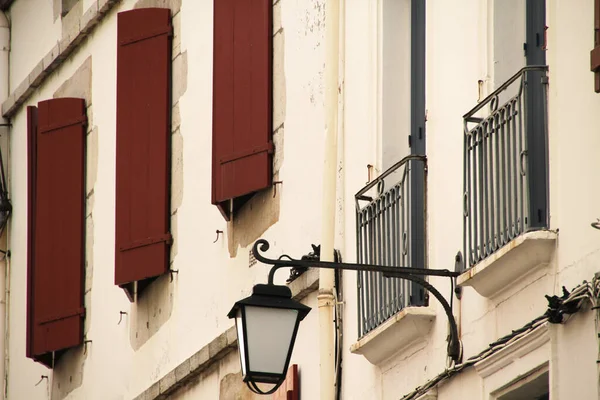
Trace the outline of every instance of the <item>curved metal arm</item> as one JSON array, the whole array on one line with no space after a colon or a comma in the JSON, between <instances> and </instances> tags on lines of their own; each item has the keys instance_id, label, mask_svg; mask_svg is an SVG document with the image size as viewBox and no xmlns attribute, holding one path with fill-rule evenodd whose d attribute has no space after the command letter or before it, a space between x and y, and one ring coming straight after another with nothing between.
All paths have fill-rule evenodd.
<instances>
[{"instance_id":1,"label":"curved metal arm","mask_svg":"<svg viewBox=\"0 0 600 400\"><path fill-rule=\"evenodd\" d=\"M372 272L381 272L386 277L403 277L407 275L437 276L448 277L456 277L460 275L460 272L451 271L446 269L428 269L409 267L395 267L370 264L344 263L328 262L312 260L302 260L294 259L287 255L283 255L278 259L270 259L261 254L269 250L270 246L269 242L264 239L258 239L253 246L252 251L256 260L262 263L274 265L269 273L268 284L273 284L274 274L278 269L286 267L307 267L331 269L337 269Z\"/></svg>"},{"instance_id":2,"label":"curved metal arm","mask_svg":"<svg viewBox=\"0 0 600 400\"><path fill-rule=\"evenodd\" d=\"M448 356L454 360L459 361L461 351L456 322L450 306L444 297L436 288L419 276L439 276L453 278L458 276L461 272L450 271L446 269L428 269L408 267L394 267L369 264L343 263L317 261L313 260L300 260L294 259L287 255L283 255L278 259L270 259L261 254L269 250L270 246L269 242L264 239L259 239L254 244L252 250L255 258L262 263L274 265L269 272L268 281L269 286L274 284L274 274L278 269L286 267L307 267L331 269L376 272L381 272L386 277L392 277L404 279L414 282L425 288L441 303L448 318L450 326L450 338L448 346Z\"/></svg>"}]
</instances>

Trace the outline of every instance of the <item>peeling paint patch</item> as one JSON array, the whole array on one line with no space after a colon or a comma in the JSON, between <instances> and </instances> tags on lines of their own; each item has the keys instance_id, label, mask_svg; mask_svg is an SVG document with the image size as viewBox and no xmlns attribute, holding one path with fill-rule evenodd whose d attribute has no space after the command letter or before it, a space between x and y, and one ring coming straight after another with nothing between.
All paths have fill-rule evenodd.
<instances>
[{"instance_id":1,"label":"peeling paint patch","mask_svg":"<svg viewBox=\"0 0 600 400\"><path fill-rule=\"evenodd\" d=\"M308 36L311 34L320 32L324 30L325 26L325 0L313 0L312 2L313 8L312 12L306 12L303 18L304 28L304 35Z\"/></svg>"}]
</instances>

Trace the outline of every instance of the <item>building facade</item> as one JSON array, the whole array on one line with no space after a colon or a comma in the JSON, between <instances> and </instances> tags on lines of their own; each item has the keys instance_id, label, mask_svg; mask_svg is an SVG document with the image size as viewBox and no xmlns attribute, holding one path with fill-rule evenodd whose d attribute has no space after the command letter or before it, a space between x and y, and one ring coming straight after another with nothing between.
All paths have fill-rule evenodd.
<instances>
[{"instance_id":1,"label":"building facade","mask_svg":"<svg viewBox=\"0 0 600 400\"><path fill-rule=\"evenodd\" d=\"M600 1L586 0L146 0L1 0L0 51L1 148L6 178L0 194L0 212L5 223L0 249L6 253L1 264L0 340L2 399L259 399L243 383L234 324L227 314L235 302L251 293L253 285L266 282L270 266L257 262L251 246L262 237L272 245L265 255L432 269L461 273L455 280L436 275L425 278L448 301L461 345L454 361L447 353L451 325L441 302L421 285L375 273L346 271L328 274L316 268L278 272L275 283L289 286L295 299L313 308L300 326L286 381L272 399L357 399L590 400L599 398L598 264L600 260L598 185L600 135Z\"/></svg>"}]
</instances>

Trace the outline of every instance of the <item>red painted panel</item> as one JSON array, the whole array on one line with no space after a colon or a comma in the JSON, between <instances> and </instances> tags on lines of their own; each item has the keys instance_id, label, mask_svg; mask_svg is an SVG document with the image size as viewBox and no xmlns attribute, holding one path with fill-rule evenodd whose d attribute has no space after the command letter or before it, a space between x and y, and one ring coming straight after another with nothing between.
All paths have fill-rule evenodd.
<instances>
[{"instance_id":1,"label":"red painted panel","mask_svg":"<svg viewBox=\"0 0 600 400\"><path fill-rule=\"evenodd\" d=\"M52 360L48 353L57 352L81 344L83 339L84 295L84 257L85 179L84 175L86 110L84 100L75 98L59 98L38 103L38 127L34 135L35 108L28 109L29 125L29 165L32 169L28 178L32 190L29 196L29 253L32 257L28 262L29 276L28 323L30 327L28 349L28 355L47 365Z\"/></svg>"},{"instance_id":2,"label":"red painted panel","mask_svg":"<svg viewBox=\"0 0 600 400\"><path fill-rule=\"evenodd\" d=\"M37 126L38 120L37 107L28 105L27 110L27 213L27 293L27 300L28 298L27 313L26 346L26 357L32 357L32 345L31 347L34 326L33 321L33 298L34 292L33 288L34 258L35 254L34 247L35 217L35 212L36 194L35 187L37 143Z\"/></svg>"},{"instance_id":3,"label":"red painted panel","mask_svg":"<svg viewBox=\"0 0 600 400\"><path fill-rule=\"evenodd\" d=\"M115 249L115 283L126 288L128 283L158 276L168 271L170 239L169 230L170 129L171 89L171 22L169 9L149 8L118 13L117 92L116 238Z\"/></svg>"},{"instance_id":4,"label":"red painted panel","mask_svg":"<svg viewBox=\"0 0 600 400\"><path fill-rule=\"evenodd\" d=\"M272 400L300 400L300 388L298 368L298 364L294 364L289 367L284 383L280 387L271 397Z\"/></svg>"},{"instance_id":5,"label":"red painted panel","mask_svg":"<svg viewBox=\"0 0 600 400\"><path fill-rule=\"evenodd\" d=\"M216 204L270 187L272 179L272 0L214 0L213 130L213 166L212 203Z\"/></svg>"}]
</instances>

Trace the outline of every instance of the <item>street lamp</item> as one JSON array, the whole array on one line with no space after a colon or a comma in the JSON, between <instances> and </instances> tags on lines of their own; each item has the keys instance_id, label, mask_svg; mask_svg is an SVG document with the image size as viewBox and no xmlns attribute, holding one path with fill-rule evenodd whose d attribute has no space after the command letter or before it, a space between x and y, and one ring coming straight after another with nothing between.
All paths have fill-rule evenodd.
<instances>
[{"instance_id":1,"label":"street lamp","mask_svg":"<svg viewBox=\"0 0 600 400\"><path fill-rule=\"evenodd\" d=\"M266 285L260 284L254 286L252 295L235 303L228 315L229 318L235 318L240 358L243 378L253 392L261 394L269 394L274 392L285 379L299 324L309 312L311 308L293 300L290 289L286 286ZM276 385L268 391L262 391L256 383L266 383Z\"/></svg>"},{"instance_id":2,"label":"street lamp","mask_svg":"<svg viewBox=\"0 0 600 400\"><path fill-rule=\"evenodd\" d=\"M281 268L306 267L361 271L381 272L384 276L405 279L419 284L440 301L448 317L450 325L450 336L447 350L448 356L458 362L461 357L461 350L456 323L451 308L439 291L419 276L440 276L454 278L461 273L447 270L406 267L395 267L366 264L343 263L312 260L299 260L283 255L277 259L266 258L259 252L265 252L271 247L265 239L255 241L252 252L257 261L273 265L268 275L268 284L255 285L251 296L235 303L227 317L235 319L243 379L251 390L258 394L270 394L275 392L284 381L291 356L299 324L309 312L310 308L291 299L291 290L286 286L278 286L273 284L275 271ZM264 392L256 383L274 384L274 386Z\"/></svg>"}]
</instances>

